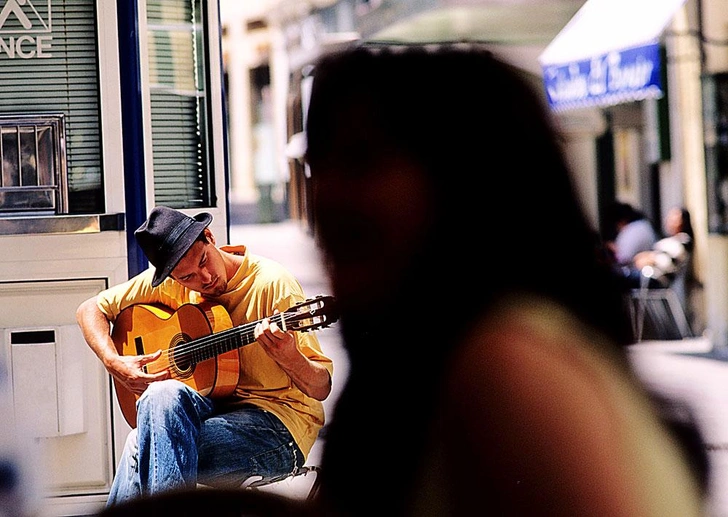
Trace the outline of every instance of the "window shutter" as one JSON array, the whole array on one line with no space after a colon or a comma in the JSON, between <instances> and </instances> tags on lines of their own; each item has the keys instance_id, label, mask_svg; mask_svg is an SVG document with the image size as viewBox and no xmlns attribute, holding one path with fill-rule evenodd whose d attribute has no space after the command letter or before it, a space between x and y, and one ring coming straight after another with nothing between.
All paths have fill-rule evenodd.
<instances>
[{"instance_id":1,"label":"window shutter","mask_svg":"<svg viewBox=\"0 0 728 517\"><path fill-rule=\"evenodd\" d=\"M155 204L179 208L210 207L212 202L213 176L209 163L209 143L207 109L204 18L201 0L147 0L148 60L150 79L150 91L155 198Z\"/></svg>"}]
</instances>

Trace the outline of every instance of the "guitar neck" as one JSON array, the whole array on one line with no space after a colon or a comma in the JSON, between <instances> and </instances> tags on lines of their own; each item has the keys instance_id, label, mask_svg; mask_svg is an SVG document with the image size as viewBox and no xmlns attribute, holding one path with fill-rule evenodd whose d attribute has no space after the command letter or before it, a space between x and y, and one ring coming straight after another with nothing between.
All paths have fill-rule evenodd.
<instances>
[{"instance_id":1,"label":"guitar neck","mask_svg":"<svg viewBox=\"0 0 728 517\"><path fill-rule=\"evenodd\" d=\"M244 324L190 341L175 348L175 360L184 359L193 363L199 363L203 361L237 349L256 342L254 331L256 326L261 320ZM269 318L270 322L278 324L280 327L284 320L284 314L277 314Z\"/></svg>"}]
</instances>

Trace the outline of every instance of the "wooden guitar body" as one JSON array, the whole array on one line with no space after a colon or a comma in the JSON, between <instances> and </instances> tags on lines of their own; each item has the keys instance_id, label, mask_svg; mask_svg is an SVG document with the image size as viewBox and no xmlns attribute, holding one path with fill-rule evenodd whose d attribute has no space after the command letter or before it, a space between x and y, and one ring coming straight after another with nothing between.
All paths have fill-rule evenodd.
<instances>
[{"instance_id":1,"label":"wooden guitar body","mask_svg":"<svg viewBox=\"0 0 728 517\"><path fill-rule=\"evenodd\" d=\"M231 394L238 382L239 362L237 350L233 350L197 363L190 361L185 354L175 354L176 349L191 341L213 333L232 328L232 323L227 312L222 306L204 303L199 305L185 304L175 311L160 305L133 305L120 313L114 325L112 338L120 355L140 355L153 353L161 349L163 353L158 360L145 366L147 373L155 373L165 370L170 370L172 377L183 382L204 395L219 397ZM115 388L124 416L132 428L136 427L136 402L139 397L126 389L116 381Z\"/></svg>"}]
</instances>

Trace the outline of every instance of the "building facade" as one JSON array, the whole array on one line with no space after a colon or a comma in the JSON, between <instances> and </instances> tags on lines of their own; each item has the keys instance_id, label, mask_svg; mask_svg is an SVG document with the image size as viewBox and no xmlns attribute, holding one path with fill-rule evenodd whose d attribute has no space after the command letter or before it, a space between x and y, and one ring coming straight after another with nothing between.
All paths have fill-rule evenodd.
<instances>
[{"instance_id":1,"label":"building facade","mask_svg":"<svg viewBox=\"0 0 728 517\"><path fill-rule=\"evenodd\" d=\"M33 515L86 515L103 508L126 435L130 429L119 412L110 377L83 340L75 318L76 307L84 300L146 268L147 263L132 236L153 206L162 204L194 213L203 209L215 214L214 232L223 239L227 235L226 140L222 86L218 1L196 0L143 0L137 1L91 0L7 0L0 2L0 320L0 386L9 410L4 416L0 463L12 457L21 461L26 501L34 501ZM12 435L13 424L20 432Z\"/></svg>"}]
</instances>

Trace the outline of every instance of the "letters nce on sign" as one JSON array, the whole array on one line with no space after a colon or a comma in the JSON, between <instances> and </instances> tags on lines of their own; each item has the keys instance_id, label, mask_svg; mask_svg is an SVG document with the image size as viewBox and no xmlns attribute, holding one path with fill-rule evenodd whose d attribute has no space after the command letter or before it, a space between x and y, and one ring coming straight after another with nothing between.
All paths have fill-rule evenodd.
<instances>
[{"instance_id":1,"label":"letters nce on sign","mask_svg":"<svg viewBox=\"0 0 728 517\"><path fill-rule=\"evenodd\" d=\"M52 39L52 31L51 0L0 0L0 59L13 58L27 59L36 58L49 58L53 56L50 52Z\"/></svg>"}]
</instances>

